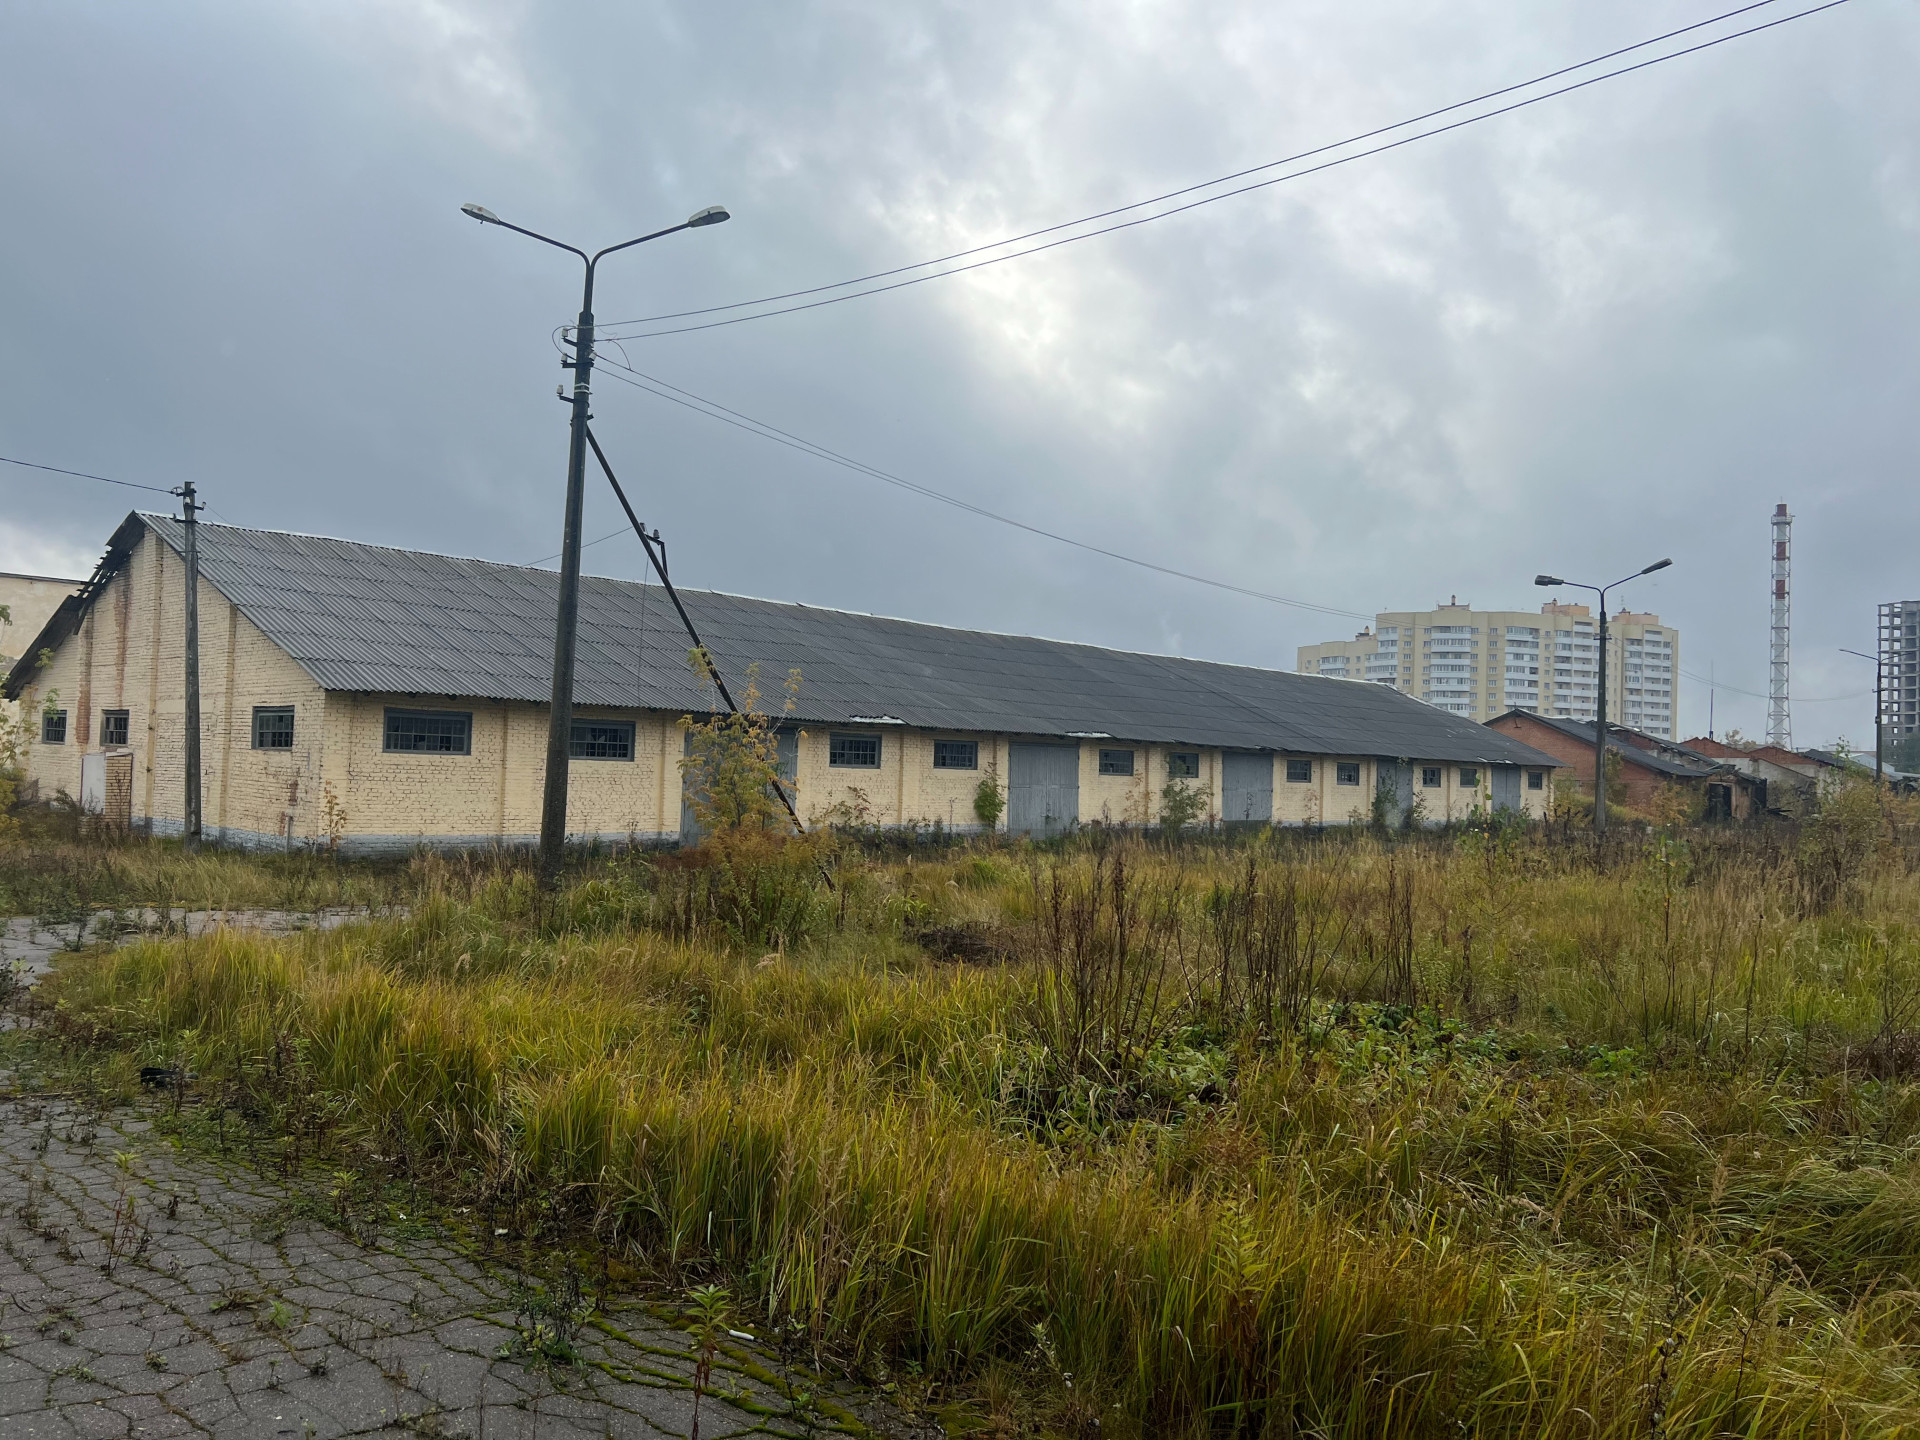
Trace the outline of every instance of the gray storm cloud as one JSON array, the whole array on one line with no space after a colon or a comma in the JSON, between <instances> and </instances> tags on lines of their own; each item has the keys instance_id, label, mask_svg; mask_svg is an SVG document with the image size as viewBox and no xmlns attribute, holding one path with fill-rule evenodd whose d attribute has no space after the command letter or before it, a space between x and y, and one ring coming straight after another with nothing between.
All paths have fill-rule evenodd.
<instances>
[{"instance_id":1,"label":"gray storm cloud","mask_svg":"<svg viewBox=\"0 0 1920 1440\"><path fill-rule=\"evenodd\" d=\"M589 245L611 242L723 201L735 219L606 263L598 313L612 320L696 307L839 279L1081 215L1365 129L1716 13L1712 7L1529 5L492 5L417 3L319 6L15 4L0 25L0 453L166 486L192 476L227 519L526 562L556 550L565 421L553 335L578 304L567 258L460 216L463 200ZM1454 134L1146 227L909 290L759 323L627 344L634 367L893 472L1043 526L1251 587L1363 613L1459 595L1485 606L1530 604L1537 569L1610 579L1668 552L1677 564L1630 594L1683 629L1687 670L1764 690L1767 512L1782 498L1796 511L1796 731L1804 741L1867 730L1866 678L1835 647L1867 646L1875 601L1917 593L1913 417L1920 342L1920 13L1884 0L1850 5ZM595 426L689 583L835 606L1275 666L1348 623L1160 578L967 516L716 424L603 377ZM16 471L0 475L0 568L86 566L130 493ZM630 541L590 549L590 569L638 574ZM1764 702L1727 692L1719 719L1758 730ZM1705 688L1687 684L1681 725L1704 729ZM592 496L590 536L619 524L611 499Z\"/></svg>"}]
</instances>

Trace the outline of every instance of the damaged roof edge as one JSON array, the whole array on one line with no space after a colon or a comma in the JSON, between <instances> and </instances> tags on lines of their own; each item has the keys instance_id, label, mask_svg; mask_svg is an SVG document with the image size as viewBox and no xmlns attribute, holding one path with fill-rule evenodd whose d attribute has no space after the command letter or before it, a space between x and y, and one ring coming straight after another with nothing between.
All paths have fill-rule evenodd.
<instances>
[{"instance_id":1,"label":"damaged roof edge","mask_svg":"<svg viewBox=\"0 0 1920 1440\"><path fill-rule=\"evenodd\" d=\"M122 568L138 544L140 536L148 527L144 518L138 511L130 512L113 533L91 575L58 606L0 684L0 698L15 700L32 684L42 654L57 647L76 632L95 599Z\"/></svg>"}]
</instances>

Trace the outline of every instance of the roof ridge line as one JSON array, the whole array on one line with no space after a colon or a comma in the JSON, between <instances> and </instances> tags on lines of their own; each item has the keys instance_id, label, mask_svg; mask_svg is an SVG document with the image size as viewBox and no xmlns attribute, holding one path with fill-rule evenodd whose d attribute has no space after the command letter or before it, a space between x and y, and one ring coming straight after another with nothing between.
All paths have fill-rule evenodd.
<instances>
[{"instance_id":1,"label":"roof ridge line","mask_svg":"<svg viewBox=\"0 0 1920 1440\"><path fill-rule=\"evenodd\" d=\"M1094 642L953 624L717 589L681 586L681 594L718 596L724 599L779 606L959 634L981 634L1074 648L1109 655L1144 656L1186 664L1262 674L1276 673L1274 667L1245 662L1209 659L1148 650L1133 650ZM401 555L418 556L551 576L558 573L538 567L432 550L380 544L312 532L201 522L201 528L312 540ZM619 586L653 588L647 581L584 573L581 578ZM172 515L159 512L137 511L141 518L161 530L160 521L175 531L183 527ZM1296 675L1305 680L1336 680L1340 678L1283 670L1276 672Z\"/></svg>"}]
</instances>

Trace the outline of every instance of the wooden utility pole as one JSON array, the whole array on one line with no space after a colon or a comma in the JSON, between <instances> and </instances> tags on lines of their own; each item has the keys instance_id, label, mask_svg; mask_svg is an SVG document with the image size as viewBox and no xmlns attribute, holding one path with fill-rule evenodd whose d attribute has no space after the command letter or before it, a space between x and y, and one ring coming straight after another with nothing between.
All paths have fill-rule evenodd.
<instances>
[{"instance_id":1,"label":"wooden utility pole","mask_svg":"<svg viewBox=\"0 0 1920 1440\"><path fill-rule=\"evenodd\" d=\"M202 838L201 699L200 692L198 608L199 563L197 533L197 512L202 506L196 502L194 485L189 480L180 489L184 535L185 579L184 619L185 632L184 665L185 844L190 848L197 848Z\"/></svg>"}]
</instances>

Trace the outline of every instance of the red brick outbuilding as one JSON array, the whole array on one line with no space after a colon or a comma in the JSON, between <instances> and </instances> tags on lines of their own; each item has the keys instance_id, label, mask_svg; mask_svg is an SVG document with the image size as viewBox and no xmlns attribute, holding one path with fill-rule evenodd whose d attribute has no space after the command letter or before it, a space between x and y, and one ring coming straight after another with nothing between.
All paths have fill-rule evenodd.
<instances>
[{"instance_id":1,"label":"red brick outbuilding","mask_svg":"<svg viewBox=\"0 0 1920 1440\"><path fill-rule=\"evenodd\" d=\"M1710 819L1744 819L1764 807L1764 787L1731 765L1653 736L1609 724L1608 751L1619 756L1625 806L1643 812L1651 808L1662 793L1672 787L1701 794L1703 813ZM1557 783L1575 785L1582 794L1592 795L1595 764L1594 724L1514 710L1492 719L1486 724L1557 758L1568 768Z\"/></svg>"}]
</instances>

